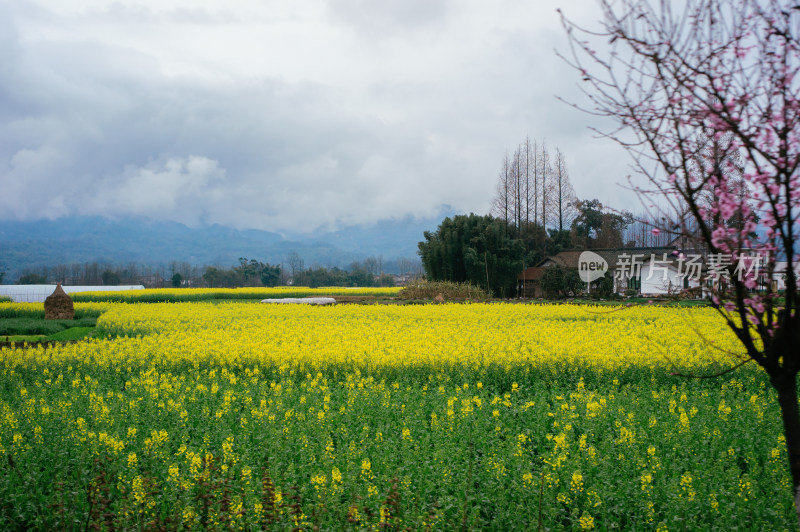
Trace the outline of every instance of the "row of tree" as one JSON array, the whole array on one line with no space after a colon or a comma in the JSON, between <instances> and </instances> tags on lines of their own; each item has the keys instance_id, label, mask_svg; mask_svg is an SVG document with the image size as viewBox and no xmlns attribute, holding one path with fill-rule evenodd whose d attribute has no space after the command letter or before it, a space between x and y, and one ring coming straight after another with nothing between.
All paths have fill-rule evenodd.
<instances>
[{"instance_id":1,"label":"row of tree","mask_svg":"<svg viewBox=\"0 0 800 532\"><path fill-rule=\"evenodd\" d=\"M205 285L212 288L229 287L263 286L272 287L280 284L282 271L281 266L261 262L254 259L239 258L239 265L229 268L210 266L205 268L202 275L202 279ZM180 273L176 272L172 278L172 286L177 287L181 286L183 280Z\"/></svg>"},{"instance_id":2,"label":"row of tree","mask_svg":"<svg viewBox=\"0 0 800 532\"><path fill-rule=\"evenodd\" d=\"M516 277L530 258L522 239L517 236L513 227L503 220L488 215L484 216L472 214L445 218L435 232L424 232L424 241L419 243L419 252L428 280L460 282L468 282L489 290L494 294L503 297L513 296L515 292Z\"/></svg>"},{"instance_id":3,"label":"row of tree","mask_svg":"<svg viewBox=\"0 0 800 532\"><path fill-rule=\"evenodd\" d=\"M498 177L490 214L504 221L526 240L535 240L545 252L548 238L560 242L561 247L568 247L562 232L571 231L569 240L575 248L601 247L606 248L660 246L669 245L678 229L685 229L688 207L685 203L671 206L669 212L654 211L641 213L626 211L609 211L596 199L580 200L571 182L564 153L557 146L552 154L545 142L527 137L511 154L504 157ZM747 195L747 188L741 177L740 160L725 147L731 142L729 138L709 139L701 155L708 160L715 160L730 167L731 180L735 183L735 193L740 200ZM703 191L703 205L710 206L715 196L712 190ZM675 231L652 232L652 228L672 227Z\"/></svg>"},{"instance_id":4,"label":"row of tree","mask_svg":"<svg viewBox=\"0 0 800 532\"><path fill-rule=\"evenodd\" d=\"M444 219L435 232L424 232L424 241L417 244L427 279L471 283L489 290L497 297L514 297L517 293L517 276L527 268L537 264L548 256L572 249L636 247L635 240L623 245L623 235L627 227L633 224L633 215L605 211L601 203L595 199L586 201L575 200L576 215L572 220L570 230L553 228L546 230L534 222L520 229L512 222L489 215L458 215ZM551 297L573 293L571 279L562 275L549 281L545 291Z\"/></svg>"},{"instance_id":5,"label":"row of tree","mask_svg":"<svg viewBox=\"0 0 800 532\"><path fill-rule=\"evenodd\" d=\"M654 234L652 230L660 221L648 216L637 216L627 211L617 212L606 209L598 199L582 200L578 198L571 183L563 151L557 148L552 155L545 143L528 138L503 159L490 215L482 216L473 214L446 218L435 232L424 232L424 242L419 242L419 253L428 279L472 283L488 289L498 297L510 297L516 294L518 276L525 268L561 251L571 249L640 247L669 244L669 234ZM545 280L549 295L571 293L574 279L566 272L550 273L553 278Z\"/></svg>"},{"instance_id":6,"label":"row of tree","mask_svg":"<svg viewBox=\"0 0 800 532\"><path fill-rule=\"evenodd\" d=\"M353 262L346 270L337 267L327 268L319 266L304 269L302 260L295 253L289 256L289 271L284 271L280 265L271 265L251 259L239 258L239 265L228 269L217 267L207 267L202 276L205 285L213 287L266 286L289 285L315 287L330 286L353 287L395 286L395 276L381 272L382 259L371 257L362 262Z\"/></svg>"},{"instance_id":7,"label":"row of tree","mask_svg":"<svg viewBox=\"0 0 800 532\"><path fill-rule=\"evenodd\" d=\"M668 214L662 212L637 214L606 209L598 199L580 200L571 183L564 154L558 147L552 154L545 143L527 137L511 154L504 157L498 178L490 215L480 216L473 214L445 219L436 231L423 233L425 241L419 243L419 253L428 279L472 283L488 289L497 296L508 297L516 294L517 275L527 267L538 263L547 257L568 249L614 249L659 246L667 246L673 243L676 234L686 230L686 206L679 206ZM543 281L543 287L549 296L573 293L576 276L561 271L549 273L551 277ZM604 281L599 287L604 294L611 283ZM672 230L652 231L664 227L676 228Z\"/></svg>"},{"instance_id":8,"label":"row of tree","mask_svg":"<svg viewBox=\"0 0 800 532\"><path fill-rule=\"evenodd\" d=\"M421 275L422 269L420 262L410 259L402 259L386 262L380 257L369 257L363 261L354 261L346 268L314 266L305 269L303 261L296 253L290 253L285 265L273 265L253 259L239 257L238 264L229 267L217 265L198 267L185 262L173 261L168 264L154 265L133 263L118 265L103 262L75 263L67 265L43 266L24 270L17 280L16 284L45 284L58 281L66 285L90 286L143 285L148 288L165 287L232 287L289 285L302 286L394 286L396 278L402 281ZM389 274L387 270L400 273ZM0 279L5 275L0 271Z\"/></svg>"},{"instance_id":9,"label":"row of tree","mask_svg":"<svg viewBox=\"0 0 800 532\"><path fill-rule=\"evenodd\" d=\"M496 194L492 204L491 213L496 217L504 220L519 232L523 232L530 226L550 227L562 231L569 228L573 219L578 214L577 197L570 181L564 154L557 147L553 156L544 143L527 137L516 149L511 157L506 154L499 173Z\"/></svg>"},{"instance_id":10,"label":"row of tree","mask_svg":"<svg viewBox=\"0 0 800 532\"><path fill-rule=\"evenodd\" d=\"M149 287L162 287L168 285L170 278L176 273L180 273L181 277L185 279L200 278L203 269L186 263L174 261L168 264L151 265L132 262L125 264L113 264L102 261L80 263L60 264L25 268L17 279L11 281L17 284L44 284L52 282L60 282L65 285L93 286L98 285L129 285L142 284Z\"/></svg>"},{"instance_id":11,"label":"row of tree","mask_svg":"<svg viewBox=\"0 0 800 532\"><path fill-rule=\"evenodd\" d=\"M631 212L608 210L598 199L580 200L572 187L563 153L558 148L552 156L545 145L527 137L516 149L511 157L504 157L490 216L461 215L445 219L436 231L424 233L424 242L419 242L419 253L428 279L472 283L488 289L498 297L510 297L516 294L518 273L563 250L609 248L613 249L669 245L675 236L669 231L653 231L653 227L681 226L682 215L677 212L669 218L652 214L635 215ZM559 270L552 272L541 282L546 296L555 297L577 292L580 287L576 276ZM606 290L611 283L603 282L598 291L608 296L612 290Z\"/></svg>"}]
</instances>

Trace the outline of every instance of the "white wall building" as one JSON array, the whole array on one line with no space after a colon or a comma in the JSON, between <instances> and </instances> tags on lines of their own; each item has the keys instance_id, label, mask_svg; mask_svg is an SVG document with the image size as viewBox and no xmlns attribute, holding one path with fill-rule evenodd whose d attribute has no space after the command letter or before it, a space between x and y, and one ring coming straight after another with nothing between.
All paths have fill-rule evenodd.
<instances>
[{"instance_id":1,"label":"white wall building","mask_svg":"<svg viewBox=\"0 0 800 532\"><path fill-rule=\"evenodd\" d=\"M678 261L673 258L663 256L651 255L643 259L640 274L640 293L644 296L655 296L676 294L684 290L701 286L700 277L701 273L698 269L696 273L685 269L681 270L684 265L679 266Z\"/></svg>"},{"instance_id":2,"label":"white wall building","mask_svg":"<svg viewBox=\"0 0 800 532\"><path fill-rule=\"evenodd\" d=\"M772 277L772 287L773 291L782 291L786 289L786 275L789 263L785 261L776 261ZM795 263L794 268L796 278L800 279L800 263Z\"/></svg>"}]
</instances>

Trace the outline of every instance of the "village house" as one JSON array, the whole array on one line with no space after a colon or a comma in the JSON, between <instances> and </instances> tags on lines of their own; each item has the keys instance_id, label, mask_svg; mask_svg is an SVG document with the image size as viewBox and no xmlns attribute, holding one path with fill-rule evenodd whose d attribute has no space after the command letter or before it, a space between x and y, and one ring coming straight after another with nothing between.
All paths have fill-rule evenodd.
<instances>
[{"instance_id":1,"label":"village house","mask_svg":"<svg viewBox=\"0 0 800 532\"><path fill-rule=\"evenodd\" d=\"M543 292L541 284L541 279L546 269L542 267L527 267L518 277L518 293L524 298L543 298Z\"/></svg>"},{"instance_id":2,"label":"village house","mask_svg":"<svg viewBox=\"0 0 800 532\"><path fill-rule=\"evenodd\" d=\"M602 258L608 265L608 270L614 277L615 286L614 291L620 295L634 291L638 295L654 296L670 294L686 289L699 287L700 282L681 276L681 265L678 252L672 247L640 247L636 248L619 248L563 251L555 255L546 258L536 265L528 268L518 275L519 292L522 296L538 298L543 296L541 280L547 267L557 267L579 270L581 254L585 251L590 251Z\"/></svg>"},{"instance_id":3,"label":"village house","mask_svg":"<svg viewBox=\"0 0 800 532\"><path fill-rule=\"evenodd\" d=\"M583 251L590 251L605 260L609 271L614 275L615 293L622 295L635 295L647 297L658 297L682 293L697 298L709 296L711 290L726 282L725 264L719 263L715 257L702 250L680 250L673 246L578 250L563 251L547 258L518 274L519 295L526 298L541 298L544 294L541 281L547 268L556 267L579 270L580 258ZM766 290L769 285L774 292L784 291L788 262L775 262L771 279L767 279L767 268L763 262L759 264L757 290ZM800 263L794 268L800 277Z\"/></svg>"}]
</instances>

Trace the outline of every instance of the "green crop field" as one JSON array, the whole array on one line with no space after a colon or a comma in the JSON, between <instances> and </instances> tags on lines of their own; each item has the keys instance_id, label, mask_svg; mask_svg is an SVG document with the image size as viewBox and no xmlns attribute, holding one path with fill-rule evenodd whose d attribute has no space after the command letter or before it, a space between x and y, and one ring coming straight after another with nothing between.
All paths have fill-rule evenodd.
<instances>
[{"instance_id":1,"label":"green crop field","mask_svg":"<svg viewBox=\"0 0 800 532\"><path fill-rule=\"evenodd\" d=\"M567 305L452 304L399 306L345 305L330 307L197 302L140 304L106 303L96 327L102 338L46 348L0 350L0 529L338 530L393 529L426 530L795 530L796 526L780 418L773 393L764 375L750 364L717 380L679 377L673 373L704 375L732 365L721 351L737 351L736 341L711 308L621 308Z\"/></svg>"}]
</instances>

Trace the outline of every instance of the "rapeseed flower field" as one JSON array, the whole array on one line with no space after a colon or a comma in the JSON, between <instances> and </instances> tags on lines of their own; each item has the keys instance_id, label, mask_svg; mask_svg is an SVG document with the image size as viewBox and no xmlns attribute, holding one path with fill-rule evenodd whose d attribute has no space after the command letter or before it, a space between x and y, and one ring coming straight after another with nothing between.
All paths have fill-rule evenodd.
<instances>
[{"instance_id":1,"label":"rapeseed flower field","mask_svg":"<svg viewBox=\"0 0 800 532\"><path fill-rule=\"evenodd\" d=\"M374 287L370 288L326 287L317 288L280 286L276 287L209 288L189 289L179 289L171 288L112 291L78 292L72 296L74 301L81 302L102 302L111 301L132 303L137 302L175 302L221 300L245 300L275 298L296 298L320 296L361 296L384 297L396 296L402 289L398 287Z\"/></svg>"},{"instance_id":2,"label":"rapeseed flower field","mask_svg":"<svg viewBox=\"0 0 800 532\"><path fill-rule=\"evenodd\" d=\"M304 306L230 302L76 303L77 312L102 312L97 324L101 338L49 348L0 349L0 528L76 529L283 530L461 529L488 530L780 530L794 528L791 482L774 394L761 371L749 365L718 379L691 379L674 374L706 375L734 365L739 344L713 309L649 307L617 308L570 305L481 304ZM2 304L0 313L39 313L36 304Z\"/></svg>"}]
</instances>

